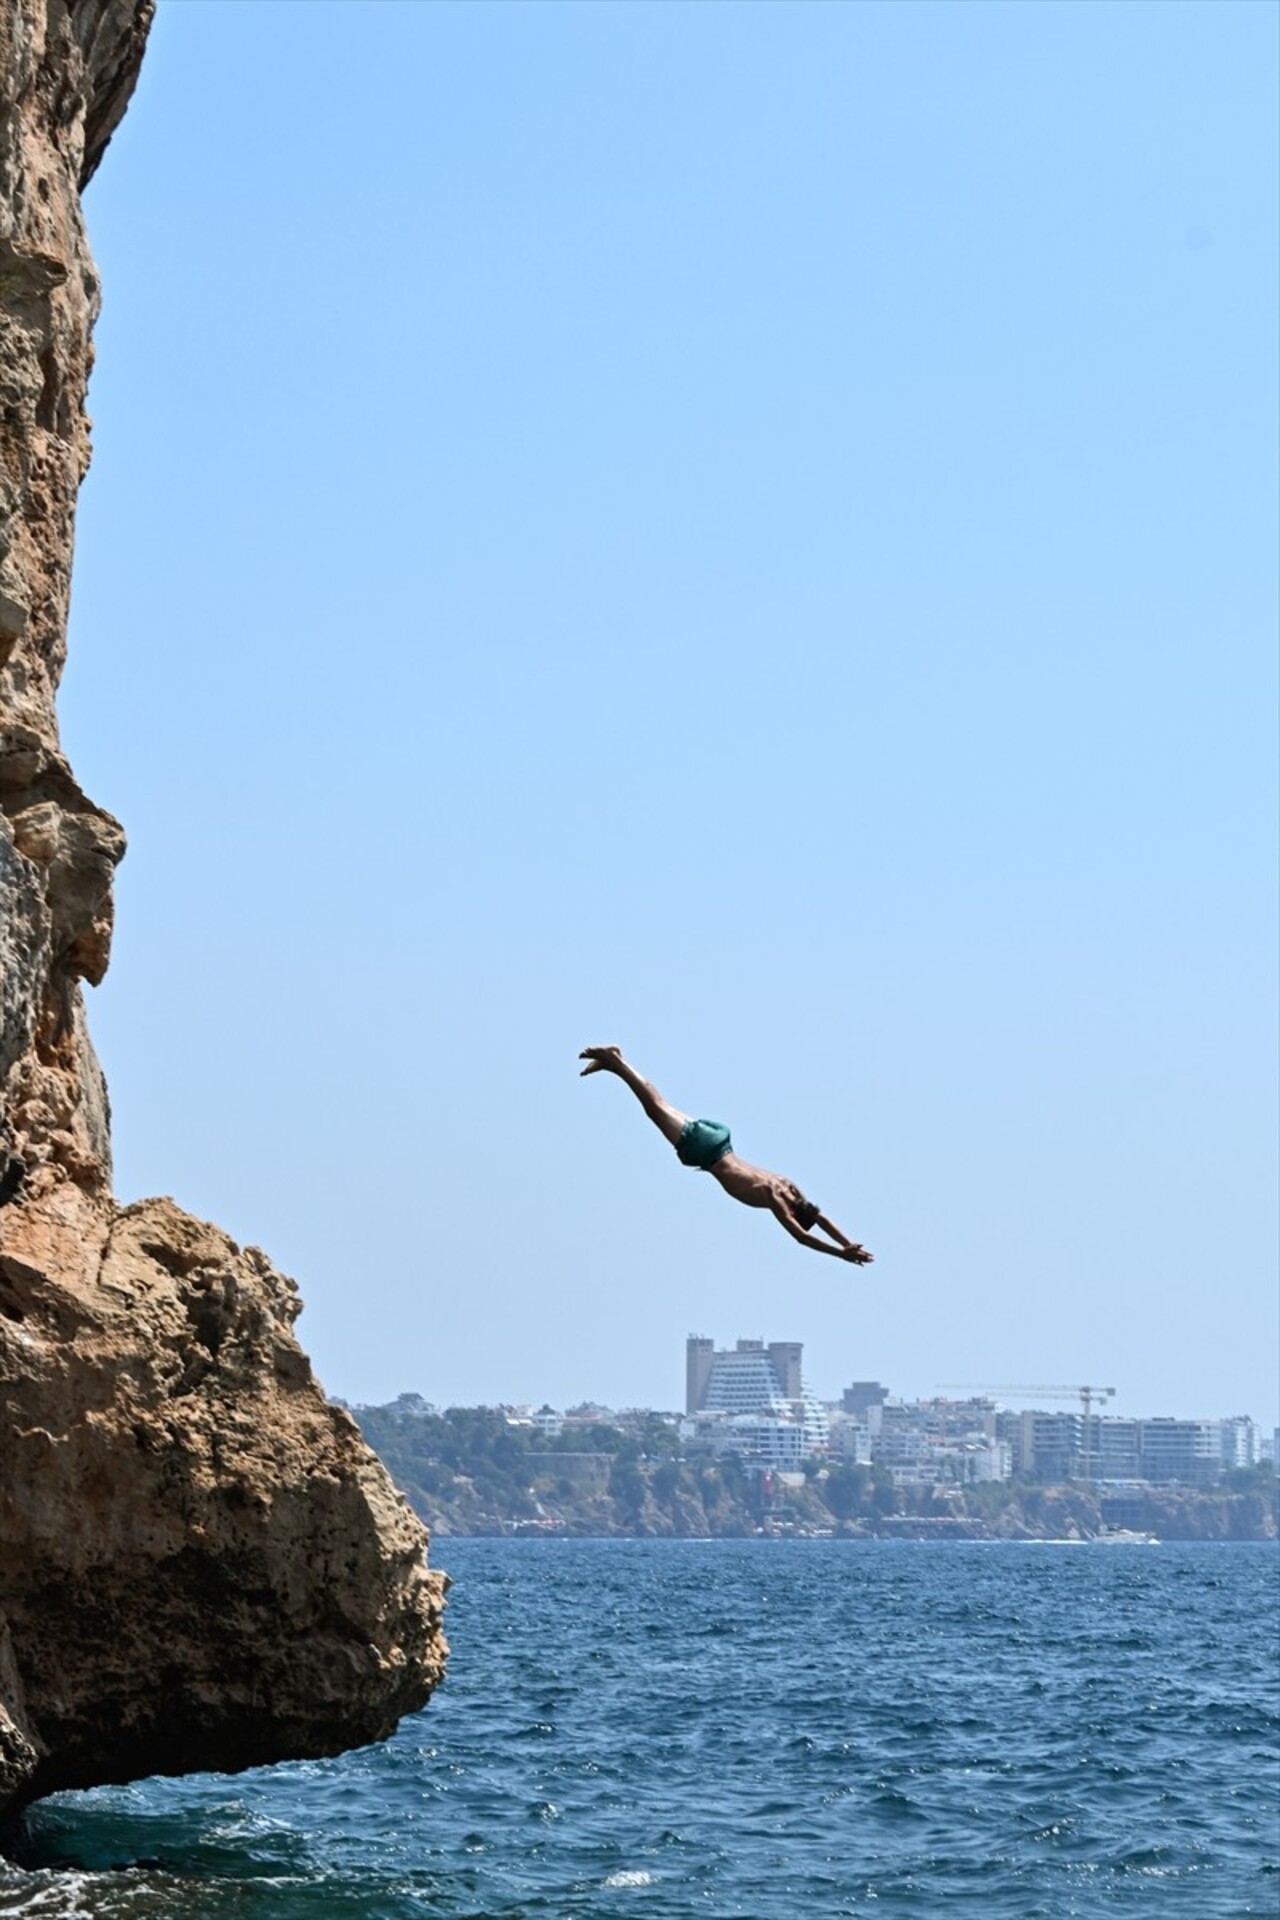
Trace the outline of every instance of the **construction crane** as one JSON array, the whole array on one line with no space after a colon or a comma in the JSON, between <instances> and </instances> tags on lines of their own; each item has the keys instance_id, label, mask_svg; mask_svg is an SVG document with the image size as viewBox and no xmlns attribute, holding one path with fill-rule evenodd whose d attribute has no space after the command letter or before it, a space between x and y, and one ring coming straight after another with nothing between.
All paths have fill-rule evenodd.
<instances>
[{"instance_id":1,"label":"construction crane","mask_svg":"<svg viewBox=\"0 0 1280 1920\"><path fill-rule=\"evenodd\" d=\"M1095 1401L1101 1407L1117 1393L1115 1387L1048 1385L960 1385L953 1383L948 1386L939 1387L939 1391L962 1391L987 1394L1006 1394L1061 1399L1080 1399L1083 1419L1083 1436L1082 1459L1083 1478L1088 1481L1090 1477L1090 1414Z\"/></svg>"}]
</instances>

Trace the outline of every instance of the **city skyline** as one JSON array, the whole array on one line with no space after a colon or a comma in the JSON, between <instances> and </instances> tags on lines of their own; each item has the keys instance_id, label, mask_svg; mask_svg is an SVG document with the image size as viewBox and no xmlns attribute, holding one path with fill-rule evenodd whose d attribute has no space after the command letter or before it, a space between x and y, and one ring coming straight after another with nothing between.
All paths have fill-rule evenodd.
<instances>
[{"instance_id":1,"label":"city skyline","mask_svg":"<svg viewBox=\"0 0 1280 1920\"><path fill-rule=\"evenodd\" d=\"M552 1410L563 1413L585 1408L620 1413L651 1411L663 1415L675 1415L687 1404L688 1373L683 1384L670 1398L601 1399L587 1388L579 1393L554 1397L536 1392L463 1401L425 1388L421 1383L405 1385L382 1401L341 1396L347 1405L388 1405L405 1396L418 1397L435 1407L472 1406L503 1410ZM872 1373L864 1377L885 1389L889 1399L897 1404L960 1406L985 1402L1014 1411L1061 1412L1071 1410L1060 1403L1049 1405L1028 1393L1018 1394L1007 1389L1006 1396L985 1392L944 1391L938 1386L916 1393L882 1382ZM1107 1402L1105 1412L1095 1408L1092 1419L1225 1421L1247 1418L1265 1438L1280 1430L1280 1421L1271 1421L1243 1404L1224 1408L1161 1406L1136 1410L1123 1404L1119 1396ZM806 1365L805 1385L824 1408L839 1407L850 1382L830 1394L813 1387ZM767 1348L769 1343L754 1336L735 1337ZM804 1342L788 1342L792 1346L804 1349Z\"/></svg>"},{"instance_id":2,"label":"city skyline","mask_svg":"<svg viewBox=\"0 0 1280 1920\"><path fill-rule=\"evenodd\" d=\"M514 1369L509 1392L499 1386L465 1395L426 1390L420 1380L396 1383L381 1397L346 1393L336 1384L332 1390L353 1403L384 1404L403 1392L417 1392L438 1405L517 1406L551 1403L563 1408L580 1404L602 1404L619 1410L647 1407L671 1412L684 1402L685 1387L670 1367L662 1370L669 1378L654 1392L605 1393L599 1382L617 1371L606 1344L599 1369L593 1372L589 1356L566 1377L564 1368L552 1370L562 1382L557 1392L543 1391L521 1369ZM1250 1405L1244 1395L1222 1397L1223 1404L1209 1404L1209 1395L1179 1400L1176 1388L1141 1401L1122 1379L1114 1379L1104 1366L1095 1370L1095 1379L1114 1389L1105 1402L1106 1415L1134 1419L1182 1418L1221 1419L1247 1414L1264 1434L1280 1428L1280 1385L1272 1398ZM806 1382L824 1406L838 1403L851 1378L885 1379L886 1369L878 1370L871 1362L837 1361L802 1336L795 1341L806 1354ZM979 1363L971 1369L975 1388L922 1378L922 1370L908 1371L904 1383L889 1386L894 1398L908 1402L974 1398L990 1370ZM1042 1365L1008 1370L1075 1397L1084 1383L1055 1378L1053 1368ZM1040 1405L1033 1393L1012 1381L995 1395L1004 1404L1027 1408ZM734 1332L733 1341L763 1339L763 1335Z\"/></svg>"}]
</instances>

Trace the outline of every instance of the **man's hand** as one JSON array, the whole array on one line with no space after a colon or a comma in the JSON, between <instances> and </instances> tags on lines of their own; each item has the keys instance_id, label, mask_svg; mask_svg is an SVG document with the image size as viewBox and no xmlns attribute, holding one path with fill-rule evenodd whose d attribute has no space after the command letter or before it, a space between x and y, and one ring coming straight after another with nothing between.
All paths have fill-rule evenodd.
<instances>
[{"instance_id":1,"label":"man's hand","mask_svg":"<svg viewBox=\"0 0 1280 1920\"><path fill-rule=\"evenodd\" d=\"M617 1064L621 1057L619 1046L587 1047L578 1057L590 1063L581 1069L580 1078L602 1070L617 1071Z\"/></svg>"},{"instance_id":2,"label":"man's hand","mask_svg":"<svg viewBox=\"0 0 1280 1920\"><path fill-rule=\"evenodd\" d=\"M854 1264L865 1265L873 1263L874 1257L867 1249L858 1243L854 1243L850 1246L840 1250L840 1257Z\"/></svg>"}]
</instances>

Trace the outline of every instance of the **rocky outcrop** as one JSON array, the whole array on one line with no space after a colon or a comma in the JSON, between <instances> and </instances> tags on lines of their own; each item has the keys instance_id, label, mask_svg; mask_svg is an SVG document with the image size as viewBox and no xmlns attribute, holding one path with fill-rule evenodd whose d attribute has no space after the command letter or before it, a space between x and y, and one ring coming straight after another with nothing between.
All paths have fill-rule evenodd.
<instances>
[{"instance_id":1,"label":"rocky outcrop","mask_svg":"<svg viewBox=\"0 0 1280 1920\"><path fill-rule=\"evenodd\" d=\"M19 1737L28 1795L159 1771L242 1767L291 1755L324 1753L385 1736L441 1674L439 1584L423 1572L424 1533L343 1410L326 1402L290 1329L300 1305L296 1288L261 1255L162 1201L146 1201L116 1214L88 1273L46 1211L0 1261L0 1383L6 1428L0 1490L1 1588L10 1674L6 1708Z\"/></svg>"},{"instance_id":2,"label":"rocky outcrop","mask_svg":"<svg viewBox=\"0 0 1280 1920\"><path fill-rule=\"evenodd\" d=\"M89 455L84 401L99 288L82 223L80 196L126 106L140 66L153 0L0 0L0 1124L0 1807L61 1788L197 1768L229 1768L331 1752L380 1737L427 1698L443 1667L442 1577L425 1566L426 1536L345 1413L327 1403L292 1332L299 1295L265 1257L158 1200L119 1210L111 1195L108 1105L84 1018L81 983L101 980L110 952L113 871L125 848L121 826L81 791L59 747L54 701L64 659L75 503Z\"/></svg>"}]
</instances>

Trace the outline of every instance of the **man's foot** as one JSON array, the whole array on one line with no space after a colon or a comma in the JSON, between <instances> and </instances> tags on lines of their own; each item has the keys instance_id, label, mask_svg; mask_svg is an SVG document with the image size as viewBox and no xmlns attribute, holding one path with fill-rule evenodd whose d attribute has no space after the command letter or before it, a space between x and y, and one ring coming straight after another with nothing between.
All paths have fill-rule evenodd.
<instances>
[{"instance_id":1,"label":"man's foot","mask_svg":"<svg viewBox=\"0 0 1280 1920\"><path fill-rule=\"evenodd\" d=\"M580 1053L579 1058L588 1061L588 1065L581 1069L580 1078L602 1070L616 1072L622 1057L619 1046L588 1047Z\"/></svg>"},{"instance_id":2,"label":"man's foot","mask_svg":"<svg viewBox=\"0 0 1280 1920\"><path fill-rule=\"evenodd\" d=\"M853 1243L841 1251L840 1257L854 1264L864 1265L873 1263L874 1257L865 1247L857 1243Z\"/></svg>"}]
</instances>

